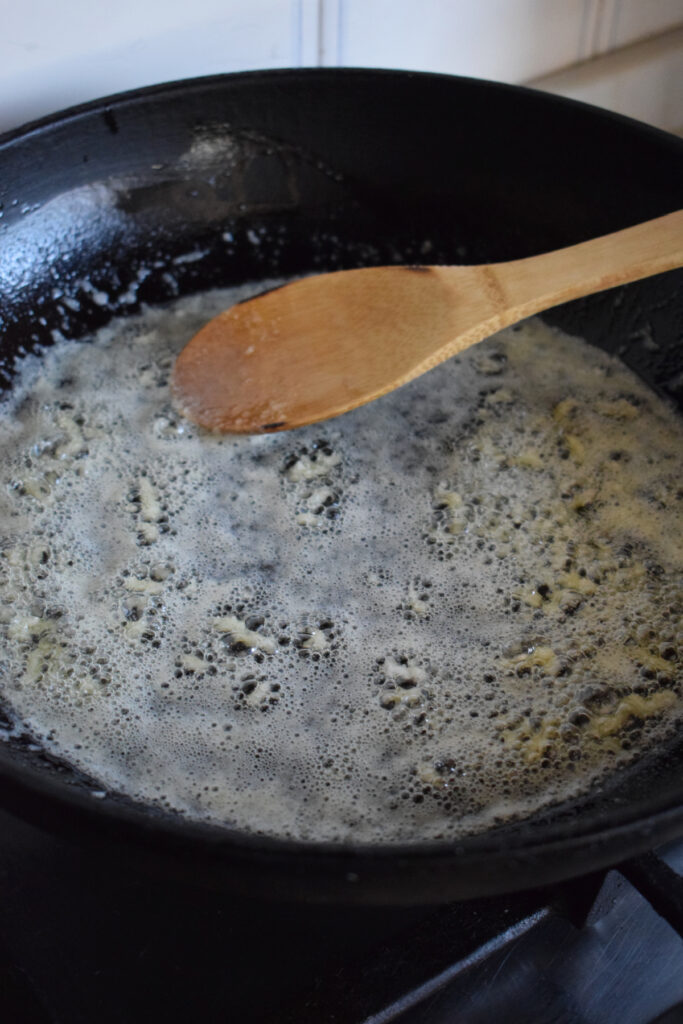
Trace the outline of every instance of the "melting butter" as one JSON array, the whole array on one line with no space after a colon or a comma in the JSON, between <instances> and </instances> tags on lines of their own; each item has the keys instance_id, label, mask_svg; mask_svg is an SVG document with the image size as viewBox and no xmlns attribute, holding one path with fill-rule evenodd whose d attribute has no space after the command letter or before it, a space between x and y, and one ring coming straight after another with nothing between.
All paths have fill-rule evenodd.
<instances>
[{"instance_id":1,"label":"melting butter","mask_svg":"<svg viewBox=\"0 0 683 1024\"><path fill-rule=\"evenodd\" d=\"M460 836L582 793L608 773L667 739L681 716L682 433L680 419L616 360L535 320L501 333L390 396L329 423L278 435L233 438L208 435L185 421L171 403L167 382L174 356L206 319L250 291L200 295L108 326L86 342L57 344L40 358L26 357L0 412L0 695L17 726L112 790L200 819L279 836L353 842Z\"/></svg>"}]
</instances>

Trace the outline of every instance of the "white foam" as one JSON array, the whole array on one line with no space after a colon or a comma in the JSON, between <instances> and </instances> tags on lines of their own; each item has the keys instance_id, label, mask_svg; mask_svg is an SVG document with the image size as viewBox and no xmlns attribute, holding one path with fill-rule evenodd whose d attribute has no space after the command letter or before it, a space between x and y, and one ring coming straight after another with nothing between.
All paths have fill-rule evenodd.
<instances>
[{"instance_id":1,"label":"white foam","mask_svg":"<svg viewBox=\"0 0 683 1024\"><path fill-rule=\"evenodd\" d=\"M681 428L676 417L616 361L535 321L503 333L396 393L338 420L289 433L241 439L208 435L183 421L169 402L168 379L175 354L207 318L248 293L250 289L196 296L106 327L91 342L59 342L40 359L29 357L1 413L0 566L0 693L23 724L49 749L90 774L100 786L202 818L281 836L366 841L462 835L584 790L607 771L665 736L680 712L679 631Z\"/></svg>"}]
</instances>

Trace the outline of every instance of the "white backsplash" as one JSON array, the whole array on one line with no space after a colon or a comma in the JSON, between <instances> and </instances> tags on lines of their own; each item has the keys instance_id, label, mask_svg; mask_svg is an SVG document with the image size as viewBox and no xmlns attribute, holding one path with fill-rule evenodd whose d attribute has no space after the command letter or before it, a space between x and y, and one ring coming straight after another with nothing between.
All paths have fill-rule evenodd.
<instances>
[{"instance_id":1,"label":"white backsplash","mask_svg":"<svg viewBox=\"0 0 683 1024\"><path fill-rule=\"evenodd\" d=\"M530 84L605 105L673 131L683 128L683 0L367 0L173 0L117 0L115 6L95 0L26 0L22 3L3 0L0 42L0 132L73 104L131 88L191 76L257 68L327 65L392 67L436 71Z\"/></svg>"}]
</instances>

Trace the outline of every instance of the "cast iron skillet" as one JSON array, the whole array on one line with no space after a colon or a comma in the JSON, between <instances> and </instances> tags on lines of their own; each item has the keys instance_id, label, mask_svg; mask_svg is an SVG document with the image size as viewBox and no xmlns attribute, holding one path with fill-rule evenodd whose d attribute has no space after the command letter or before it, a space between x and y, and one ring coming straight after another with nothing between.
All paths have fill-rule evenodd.
<instances>
[{"instance_id":1,"label":"cast iron skillet","mask_svg":"<svg viewBox=\"0 0 683 1024\"><path fill-rule=\"evenodd\" d=\"M62 335L77 338L117 315L197 290L275 275L390 262L487 262L526 256L629 225L683 207L683 141L606 112L519 88L471 80L407 73L328 69L255 73L174 83L103 100L42 121L0 139L0 384L11 387L13 356ZM613 863L683 832L683 743L674 741L574 803L465 841L352 848L276 841L191 823L114 796L96 798L97 785L50 759L27 738L0 745L0 798L6 808L82 844L94 843L123 859L217 886L239 885L264 894L332 900L417 903L491 894L549 882ZM547 319L623 357L651 386L680 404L683 397L683 274L677 272L552 310ZM64 304L64 297L79 300L77 311Z\"/></svg>"}]
</instances>

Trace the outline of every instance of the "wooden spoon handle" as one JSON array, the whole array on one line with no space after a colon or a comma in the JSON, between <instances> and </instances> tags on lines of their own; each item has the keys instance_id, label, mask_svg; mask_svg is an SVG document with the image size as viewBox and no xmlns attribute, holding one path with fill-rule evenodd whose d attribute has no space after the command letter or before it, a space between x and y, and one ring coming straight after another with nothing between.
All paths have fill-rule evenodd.
<instances>
[{"instance_id":1,"label":"wooden spoon handle","mask_svg":"<svg viewBox=\"0 0 683 1024\"><path fill-rule=\"evenodd\" d=\"M502 315L500 328L560 303L634 281L675 268L683 263L683 209L659 218L601 237L548 253L510 262L486 265L479 268L487 280L485 286L489 299L494 299Z\"/></svg>"}]
</instances>

